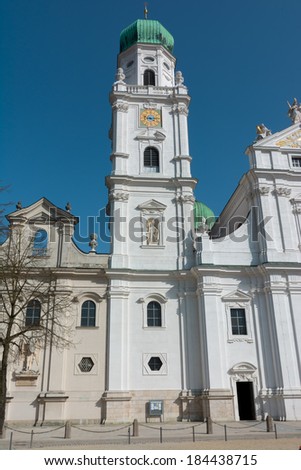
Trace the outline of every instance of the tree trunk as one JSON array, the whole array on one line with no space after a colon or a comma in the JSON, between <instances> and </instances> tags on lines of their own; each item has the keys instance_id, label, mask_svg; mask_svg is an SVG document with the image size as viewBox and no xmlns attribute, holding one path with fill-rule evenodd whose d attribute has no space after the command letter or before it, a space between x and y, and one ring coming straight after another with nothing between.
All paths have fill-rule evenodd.
<instances>
[{"instance_id":1,"label":"tree trunk","mask_svg":"<svg viewBox=\"0 0 301 470\"><path fill-rule=\"evenodd\" d=\"M0 370L0 439L3 437L4 433L4 428L6 413L6 406L7 384L7 375L8 353L9 349L5 344L3 348L2 358L2 362Z\"/></svg>"}]
</instances>

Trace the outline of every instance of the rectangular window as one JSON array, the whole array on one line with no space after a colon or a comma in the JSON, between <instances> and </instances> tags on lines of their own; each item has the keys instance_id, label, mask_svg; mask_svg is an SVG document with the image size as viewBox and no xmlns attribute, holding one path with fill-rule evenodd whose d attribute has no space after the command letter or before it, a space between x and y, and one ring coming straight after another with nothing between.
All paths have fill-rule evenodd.
<instances>
[{"instance_id":1,"label":"rectangular window","mask_svg":"<svg viewBox=\"0 0 301 470\"><path fill-rule=\"evenodd\" d=\"M301 157L292 157L292 166L294 167L301 168Z\"/></svg>"},{"instance_id":2,"label":"rectangular window","mask_svg":"<svg viewBox=\"0 0 301 470\"><path fill-rule=\"evenodd\" d=\"M235 335L247 335L246 317L244 308L231 308L231 320L232 334Z\"/></svg>"}]
</instances>

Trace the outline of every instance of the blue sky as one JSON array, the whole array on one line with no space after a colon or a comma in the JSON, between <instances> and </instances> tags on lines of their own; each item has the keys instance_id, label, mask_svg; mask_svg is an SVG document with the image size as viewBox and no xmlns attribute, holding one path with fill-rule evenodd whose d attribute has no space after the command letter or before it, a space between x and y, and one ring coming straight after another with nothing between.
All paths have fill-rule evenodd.
<instances>
[{"instance_id":1,"label":"blue sky","mask_svg":"<svg viewBox=\"0 0 301 470\"><path fill-rule=\"evenodd\" d=\"M94 217L107 204L107 192L104 182L106 175L110 173L110 143L108 135L111 119L111 112L108 97L115 75L120 31L143 15L144 1L136 0L108 2L104 0L0 0L1 29L0 128L1 185L9 185L9 190L1 194L3 202L10 201L14 203L7 211L13 211L17 201L21 200L24 208L44 196L63 209L68 200L72 206L72 213L80 217L80 231L83 238L89 236L88 217ZM159 20L174 36L178 70L182 71L192 99L189 116L190 149L193 176L199 180L195 194L197 198L211 207L216 215L220 213L242 176L248 169L248 160L243 152L256 136L256 124L263 123L275 133L291 125L287 115L287 100L292 101L295 96L301 101L301 79L300 40L301 0L226 0L196 1L148 0L149 18ZM108 245L100 243L98 251L108 251Z\"/></svg>"}]
</instances>

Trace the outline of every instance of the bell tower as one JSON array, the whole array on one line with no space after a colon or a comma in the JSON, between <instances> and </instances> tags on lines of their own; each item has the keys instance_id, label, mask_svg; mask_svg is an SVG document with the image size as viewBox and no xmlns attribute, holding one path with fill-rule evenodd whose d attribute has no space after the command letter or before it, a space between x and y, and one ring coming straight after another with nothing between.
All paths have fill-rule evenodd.
<instances>
[{"instance_id":1,"label":"bell tower","mask_svg":"<svg viewBox=\"0 0 301 470\"><path fill-rule=\"evenodd\" d=\"M121 419L128 420L146 413L143 401L155 395L150 390L160 390L160 396L168 396L171 404L190 386L185 361L189 346L179 323L179 293L189 289L181 277L185 277L193 263L193 246L191 234L194 199L193 191L197 181L191 177L187 119L190 98L181 72L175 72L176 59L173 54L174 41L172 35L157 21L144 18L134 22L121 32L116 76L110 95L112 110L112 126L110 132L112 147L111 159L112 171L106 180L109 196L109 211L111 219L111 245L110 264L107 273L109 280L108 302L109 306L109 330L106 404L107 420ZM179 411L175 407L173 412L175 417Z\"/></svg>"},{"instance_id":2,"label":"bell tower","mask_svg":"<svg viewBox=\"0 0 301 470\"><path fill-rule=\"evenodd\" d=\"M191 217L194 201L193 192L196 182L191 176L187 121L190 98L181 72L175 73L176 60L173 54L174 38L158 21L143 19L136 21L121 32L120 39L120 52L118 56L118 67L110 98L112 109L112 127L110 133L112 141L112 171L106 182L109 192L110 213L112 218L111 230L112 240L111 267L140 268L142 257L144 267L156 268L158 252L163 255L168 269L185 269L192 261L192 252L185 240L191 229ZM150 231L156 232L156 237L152 236Z\"/></svg>"}]
</instances>

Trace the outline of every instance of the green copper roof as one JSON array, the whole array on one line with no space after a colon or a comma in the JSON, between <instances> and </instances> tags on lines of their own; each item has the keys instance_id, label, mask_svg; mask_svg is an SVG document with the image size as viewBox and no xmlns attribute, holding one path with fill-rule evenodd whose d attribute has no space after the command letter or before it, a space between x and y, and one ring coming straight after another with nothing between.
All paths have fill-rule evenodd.
<instances>
[{"instance_id":1,"label":"green copper roof","mask_svg":"<svg viewBox=\"0 0 301 470\"><path fill-rule=\"evenodd\" d=\"M214 224L216 220L216 218L212 210L202 202L196 201L194 204L194 228L197 229L204 220L204 218L206 222L205 222L209 229L210 230Z\"/></svg>"},{"instance_id":2,"label":"green copper roof","mask_svg":"<svg viewBox=\"0 0 301 470\"><path fill-rule=\"evenodd\" d=\"M122 31L120 35L120 52L124 51L136 43L161 44L170 52L172 53L174 44L174 40L171 34L156 20L141 19L143 20L137 20Z\"/></svg>"}]
</instances>

